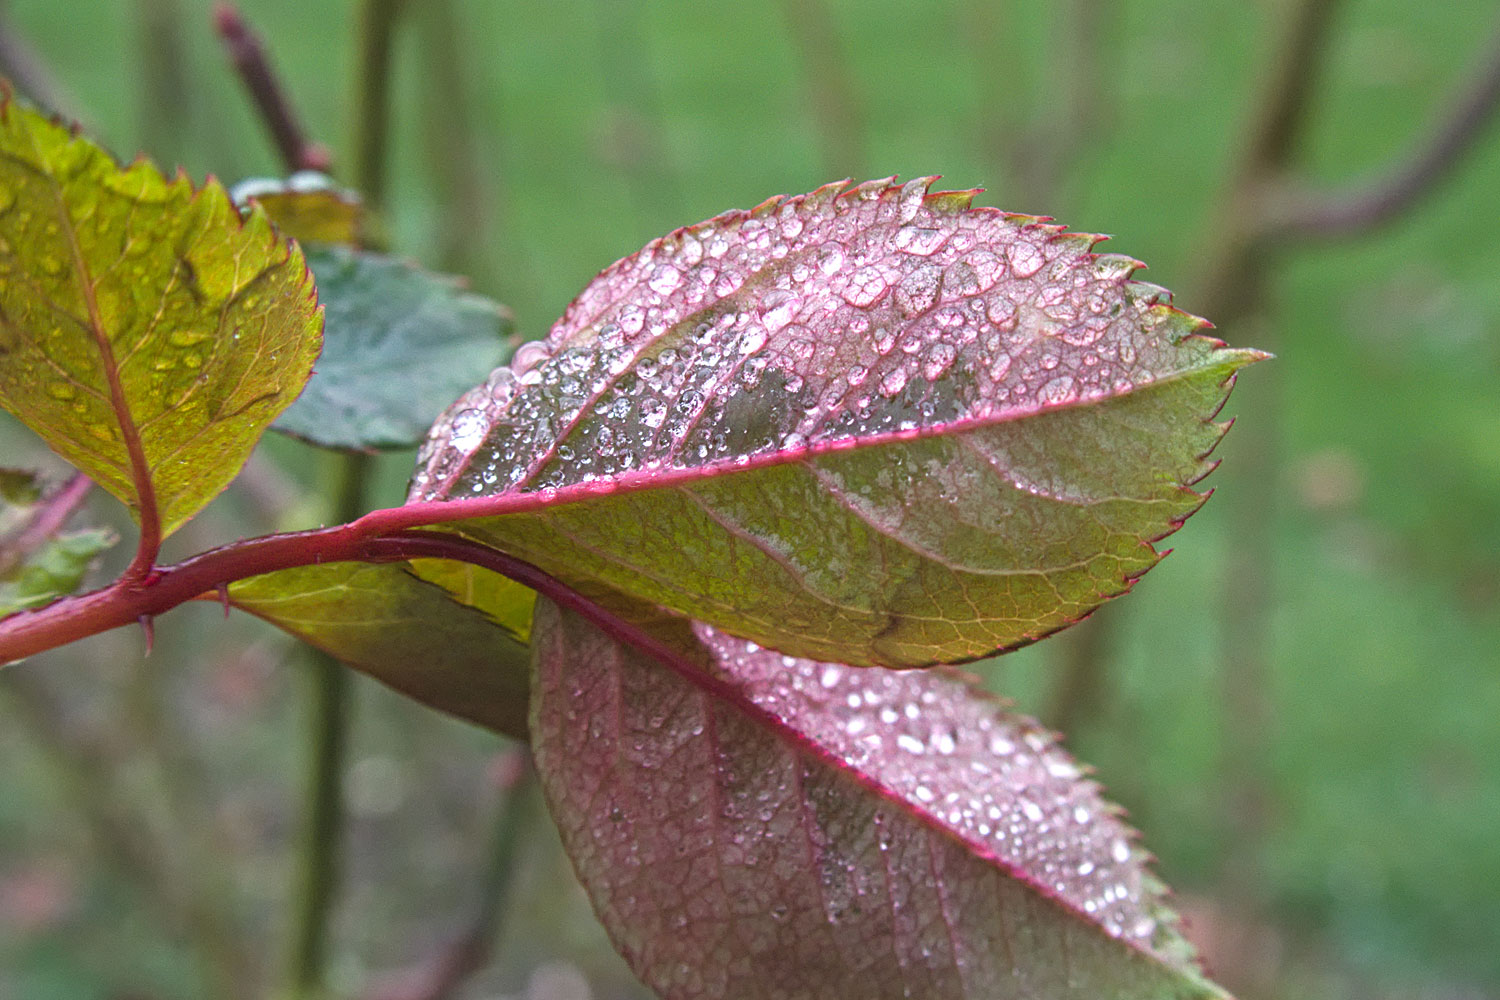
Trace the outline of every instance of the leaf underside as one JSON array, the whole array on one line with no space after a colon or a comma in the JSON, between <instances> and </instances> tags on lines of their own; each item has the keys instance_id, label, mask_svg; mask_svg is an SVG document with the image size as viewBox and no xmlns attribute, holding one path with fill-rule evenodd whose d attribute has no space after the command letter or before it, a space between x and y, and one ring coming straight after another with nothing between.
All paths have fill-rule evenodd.
<instances>
[{"instance_id":1,"label":"leaf underside","mask_svg":"<svg viewBox=\"0 0 1500 1000\"><path fill-rule=\"evenodd\" d=\"M453 529L526 559L627 617L652 604L798 656L897 668L968 660L1023 645L1071 623L1124 589L1160 558L1151 543L1174 530L1203 500L1190 486L1204 475L1223 426L1212 422L1237 369L1261 355L1228 349L1197 332L1206 324L1169 306L1163 290L1129 280L1137 261L1090 252L1097 239L1026 217L969 207L969 193L933 194L923 178L903 186L880 180L843 192L835 185L676 231L607 269L576 299L544 343L529 346L446 412L427 441L413 484L413 500L497 497L518 513L467 521Z\"/></svg>"},{"instance_id":2,"label":"leaf underside","mask_svg":"<svg viewBox=\"0 0 1500 1000\"><path fill-rule=\"evenodd\" d=\"M455 279L428 273L403 260L337 247L308 249L307 256L325 312L323 347L314 374L300 398L277 419L274 428L326 447L356 450L416 447L445 406L511 354L509 312L494 302L463 290Z\"/></svg>"},{"instance_id":3,"label":"leaf underside","mask_svg":"<svg viewBox=\"0 0 1500 1000\"><path fill-rule=\"evenodd\" d=\"M853 668L787 657L697 626L710 665L701 673L669 670L543 600L535 620L531 730L539 774L569 855L615 943L642 979L668 1000L859 997L1163 1000L1225 996L1201 977L1130 832L1077 766L1033 721L1017 717L952 674Z\"/></svg>"},{"instance_id":4,"label":"leaf underside","mask_svg":"<svg viewBox=\"0 0 1500 1000\"><path fill-rule=\"evenodd\" d=\"M8 101L0 106L0 404L14 413L54 449L127 505L139 520L144 497L154 496L163 536L196 512L232 480L263 430L301 391L317 353L321 320L301 252L281 239L258 208L242 220L221 186L211 180L196 192L183 175L169 181L145 160L121 168L103 150L36 113ZM131 437L139 436L139 463L131 457Z\"/></svg>"},{"instance_id":5,"label":"leaf underside","mask_svg":"<svg viewBox=\"0 0 1500 1000\"><path fill-rule=\"evenodd\" d=\"M449 574L454 591L418 579L407 564L332 563L285 570L233 583L229 588L230 602L322 650L342 662L423 703L505 735L525 739L529 654L521 637L481 609L492 593L481 582L470 588L469 601L456 594L459 579Z\"/></svg>"}]
</instances>

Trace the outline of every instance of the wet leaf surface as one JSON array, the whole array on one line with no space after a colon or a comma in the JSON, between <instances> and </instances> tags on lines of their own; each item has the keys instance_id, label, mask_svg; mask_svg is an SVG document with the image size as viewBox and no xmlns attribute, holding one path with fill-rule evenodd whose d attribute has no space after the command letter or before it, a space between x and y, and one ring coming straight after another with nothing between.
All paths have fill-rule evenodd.
<instances>
[{"instance_id":1,"label":"wet leaf surface","mask_svg":"<svg viewBox=\"0 0 1500 1000\"><path fill-rule=\"evenodd\" d=\"M169 181L145 160L121 169L102 149L24 107L7 101L0 110L0 401L64 457L129 506L137 519L154 498L164 536L202 507L232 480L264 429L300 392L317 353L321 322L301 252L282 241L260 210L242 220L222 187L212 180L196 192L183 175Z\"/></svg>"},{"instance_id":2,"label":"wet leaf surface","mask_svg":"<svg viewBox=\"0 0 1500 1000\"><path fill-rule=\"evenodd\" d=\"M1157 562L1153 542L1174 530L1203 500L1190 486L1212 467L1206 457L1224 429L1213 421L1237 369L1260 356L1198 335L1204 323L1169 306L1164 290L1129 280L1137 261L1090 252L1097 239L1024 217L969 207L970 193L931 194L923 178L900 187L881 180L841 193L839 184L676 231L607 269L573 303L545 342L521 347L512 363L454 404L434 428L418 465L413 499L537 495L545 509L464 523L461 531L535 563L598 601L657 605L794 654L861 665L908 666L970 659L1026 644L1080 618Z\"/></svg>"},{"instance_id":3,"label":"wet leaf surface","mask_svg":"<svg viewBox=\"0 0 1500 1000\"><path fill-rule=\"evenodd\" d=\"M665 998L1040 998L1210 998L1224 995L1200 976L1131 831L1074 761L1034 721L1017 716L953 673L853 668L784 656L696 625L706 666L676 671L623 646L581 619L543 600L535 619L532 736L539 773L566 847L603 923L635 971Z\"/></svg>"}]
</instances>

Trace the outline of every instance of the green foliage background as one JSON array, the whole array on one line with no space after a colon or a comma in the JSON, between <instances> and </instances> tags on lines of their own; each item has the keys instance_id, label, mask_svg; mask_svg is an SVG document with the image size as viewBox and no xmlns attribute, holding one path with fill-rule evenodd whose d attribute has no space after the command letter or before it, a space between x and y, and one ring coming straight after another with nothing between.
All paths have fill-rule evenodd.
<instances>
[{"instance_id":1,"label":"green foliage background","mask_svg":"<svg viewBox=\"0 0 1500 1000\"><path fill-rule=\"evenodd\" d=\"M1492 231L1500 217L1500 130L1492 130L1447 185L1400 222L1360 239L1297 250L1279 267L1263 327L1221 330L1232 343L1273 347L1280 359L1247 375L1228 408L1243 421L1221 448L1220 495L1174 539L1177 554L1093 623L1109 628L1104 689L1069 738L1139 825L1203 933L1256 941L1252 958L1218 972L1246 997L1500 996L1500 469L1500 274ZM833 47L811 38L806 4L581 0L535 3L432 0L413 4L397 45L391 243L429 266L457 271L514 309L520 330L536 337L598 269L673 227L837 177L942 172L946 186L987 186L984 202L1120 236L1110 248L1142 258L1190 311L1260 82L1274 63L1283 4L1124 1L1102 23L1097 124L1036 201L1038 184L1007 167L1077 76L1070 32L1051 5L827 0ZM0 674L0 996L194 996L211 921L165 922L109 818L116 799L179 843L168 886L218 885L258 957L277 954L285 909L305 707L287 640L260 624L199 607L162 620L156 653L141 665L138 635L107 635ZM351 789L350 881L337 930L337 983L352 992L448 938L470 908L495 792L486 775L498 741L362 683ZM229 179L280 170L212 35L209 0L11 1L5 23L44 58L69 109L107 146ZM1409 146L1492 43L1493 3L1349 0L1341 7L1306 146L1305 172L1329 184L1363 176ZM1276 464L1269 675L1261 746L1229 748L1224 735L1245 703L1225 695L1223 607L1248 596L1226 577L1249 490L1234 461L1253 438L1273 442ZM637 995L576 894L553 888L568 876L544 820L536 821L498 962L471 995L522 995L544 961L576 962L600 997ZM245 2L315 137L343 150L353 119L353 3ZM267 441L258 482L285 510L275 519L245 491L232 491L173 539L167 555L317 517L319 463L296 443ZM1066 638L1003 659L987 676L1045 717ZM0 426L5 466L47 463L42 447L8 421ZM1243 823L1225 775L1251 773L1256 823ZM383 499L398 502L411 457L382 459Z\"/></svg>"}]
</instances>

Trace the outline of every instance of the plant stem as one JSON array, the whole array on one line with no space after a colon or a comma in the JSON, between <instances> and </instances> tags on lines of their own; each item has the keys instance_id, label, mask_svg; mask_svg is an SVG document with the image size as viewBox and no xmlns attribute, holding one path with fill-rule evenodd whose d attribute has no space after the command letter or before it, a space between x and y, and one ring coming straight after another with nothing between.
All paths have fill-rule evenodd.
<instances>
[{"instance_id":1,"label":"plant stem","mask_svg":"<svg viewBox=\"0 0 1500 1000\"><path fill-rule=\"evenodd\" d=\"M1331 238L1367 231L1398 216L1434 190L1494 123L1500 103L1500 31L1497 31L1480 66L1456 95L1430 136L1374 180L1362 185L1351 185L1348 191L1304 192L1288 200L1267 224L1267 238Z\"/></svg>"},{"instance_id":2,"label":"plant stem","mask_svg":"<svg viewBox=\"0 0 1500 1000\"><path fill-rule=\"evenodd\" d=\"M43 500L32 515L30 521L22 525L11 535L0 539L0 575L21 563L58 533L95 485L84 473L77 473Z\"/></svg>"},{"instance_id":3,"label":"plant stem","mask_svg":"<svg viewBox=\"0 0 1500 1000\"><path fill-rule=\"evenodd\" d=\"M262 43L233 4L220 2L214 9L215 26L230 59L246 88L288 171L309 170L327 171L330 167L331 159L326 148L308 139L288 97L273 69Z\"/></svg>"},{"instance_id":4,"label":"plant stem","mask_svg":"<svg viewBox=\"0 0 1500 1000\"><path fill-rule=\"evenodd\" d=\"M354 138L351 165L351 181L373 213L381 212L386 202L387 161L391 73L391 58L396 26L405 7L405 0L363 0L358 11L358 44L355 91L359 109Z\"/></svg>"},{"instance_id":5,"label":"plant stem","mask_svg":"<svg viewBox=\"0 0 1500 1000\"><path fill-rule=\"evenodd\" d=\"M352 709L352 677L347 667L323 651L310 649L307 654L312 692L309 737L311 751L303 833L298 870L298 898L289 977L291 997L312 999L324 996L331 914L341 875L341 840L344 823L344 777ZM334 515L338 521L349 521L361 514L369 481L370 455L338 453L329 456L337 483Z\"/></svg>"},{"instance_id":6,"label":"plant stem","mask_svg":"<svg viewBox=\"0 0 1500 1000\"><path fill-rule=\"evenodd\" d=\"M1251 913L1262 907L1263 882L1258 876L1269 795L1261 768L1273 714L1269 637L1274 598L1275 517L1279 458L1280 388L1274 371L1241 406L1258 402L1257 431L1235 457L1233 488L1225 491L1236 530L1220 600L1222 611L1220 668L1223 687L1223 803L1221 813L1230 830L1224 877L1226 896ZM1253 330L1257 343L1275 351L1274 323L1265 321L1277 259L1262 237L1263 194L1292 168L1328 44L1339 0L1301 0L1286 18L1280 61L1263 92L1238 171L1228 191L1215 252L1210 253L1201 308L1224 329Z\"/></svg>"},{"instance_id":7,"label":"plant stem","mask_svg":"<svg viewBox=\"0 0 1500 1000\"><path fill-rule=\"evenodd\" d=\"M478 518L528 513L606 496L621 496L641 489L666 489L702 479L703 469L683 468L664 470L635 470L609 479L584 482L547 491L504 493L460 499L423 501L372 511L354 521L323 528L244 539L201 553L170 566L156 567L140 579L127 575L92 593L65 598L39 609L19 612L0 621L0 665L92 635L160 614L190 600L216 593L220 587L246 578L298 566L345 561L380 562L406 559L381 541L414 529ZM801 451L765 454L715 470L735 474L806 460L838 447L838 442ZM447 535L453 543L452 554L432 557L464 560L469 550L459 545L461 539ZM883 441L879 435L866 439L870 445Z\"/></svg>"},{"instance_id":8,"label":"plant stem","mask_svg":"<svg viewBox=\"0 0 1500 1000\"><path fill-rule=\"evenodd\" d=\"M485 181L494 173L494 163L486 163L474 125L465 38L451 0L428 0L421 9L420 26L424 33L421 51L423 69L425 142L428 168L441 198L438 226L438 253L436 263L445 270L466 275L477 288L487 288L495 270L483 251L490 245L504 245L505 238L497 222L494 196Z\"/></svg>"},{"instance_id":9,"label":"plant stem","mask_svg":"<svg viewBox=\"0 0 1500 1000\"><path fill-rule=\"evenodd\" d=\"M194 108L199 92L190 82L182 35L183 16L179 0L136 0L137 29L139 42L140 132L144 147L159 163L170 165L183 163L187 138L190 134Z\"/></svg>"},{"instance_id":10,"label":"plant stem","mask_svg":"<svg viewBox=\"0 0 1500 1000\"><path fill-rule=\"evenodd\" d=\"M517 853L524 831L537 815L540 803L535 781L536 774L528 748L516 747L499 763L503 771L499 782L502 798L498 804L491 839L489 855L482 880L478 907L469 925L429 963L413 971L401 973L369 992L365 1000L451 1000L469 979L488 964L501 921L507 908L517 869Z\"/></svg>"},{"instance_id":11,"label":"plant stem","mask_svg":"<svg viewBox=\"0 0 1500 1000\"><path fill-rule=\"evenodd\" d=\"M864 128L855 84L842 50L838 24L832 11L823 0L783 0L781 8L788 27L787 35L801 57L805 97L813 119L813 125L821 141L822 171L824 177L861 176L863 160Z\"/></svg>"},{"instance_id":12,"label":"plant stem","mask_svg":"<svg viewBox=\"0 0 1500 1000\"><path fill-rule=\"evenodd\" d=\"M314 1000L325 995L325 974L333 902L340 879L340 845L343 828L343 778L352 706L351 678L347 668L326 653L314 650L309 653L314 695L311 728L312 755L306 823L300 861L298 913L291 958L290 983L292 997ZM373 213L378 215L384 203L390 92L390 59L396 21L403 5L401 0L365 0L360 9L355 97L360 108L352 161L353 181ZM363 512L371 465L369 455L347 453L332 456L337 483L334 520L350 522Z\"/></svg>"}]
</instances>

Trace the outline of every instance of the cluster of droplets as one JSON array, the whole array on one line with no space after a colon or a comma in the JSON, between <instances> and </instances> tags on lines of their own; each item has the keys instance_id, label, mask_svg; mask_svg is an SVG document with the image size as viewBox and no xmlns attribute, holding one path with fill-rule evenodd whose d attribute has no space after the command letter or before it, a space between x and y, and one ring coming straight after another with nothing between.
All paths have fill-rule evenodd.
<instances>
[{"instance_id":1,"label":"cluster of droplets","mask_svg":"<svg viewBox=\"0 0 1500 1000\"><path fill-rule=\"evenodd\" d=\"M1171 930L1161 924L1144 854L1134 846L1134 836L1071 757L1036 723L1003 711L997 704L976 698L957 681L928 672L854 668L779 655L699 625L699 636L714 650L722 672L760 706L791 723L815 743L1021 875L1044 892L1054 895L1086 914L1112 934L1151 949L1163 945Z\"/></svg>"},{"instance_id":2,"label":"cluster of droplets","mask_svg":"<svg viewBox=\"0 0 1500 1000\"><path fill-rule=\"evenodd\" d=\"M1171 367L1172 338L1160 334L1155 294L1142 294L1127 280L1137 261L1089 252L1094 240L1027 217L966 208L965 196L928 194L929 177L898 186L884 179L843 191L834 185L677 231L608 268L575 300L544 342L529 346L484 386L461 399L439 422L422 456L413 492L425 498L566 486L630 472L750 460L756 455L875 435L909 433L960 420L980 421L1128 391Z\"/></svg>"}]
</instances>

